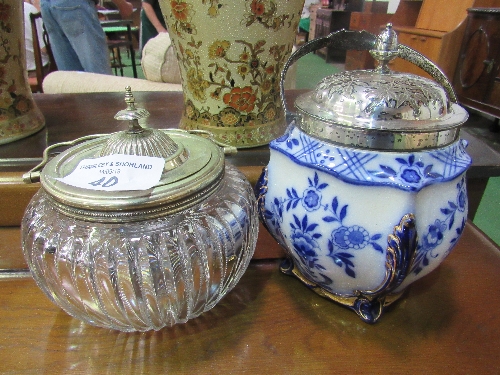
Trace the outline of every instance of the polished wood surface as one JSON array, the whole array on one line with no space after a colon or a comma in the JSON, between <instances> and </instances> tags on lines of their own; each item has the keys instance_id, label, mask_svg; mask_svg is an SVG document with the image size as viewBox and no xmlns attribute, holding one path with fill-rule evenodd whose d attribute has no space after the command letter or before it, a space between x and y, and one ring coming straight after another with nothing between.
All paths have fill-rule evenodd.
<instances>
[{"instance_id":1,"label":"polished wood surface","mask_svg":"<svg viewBox=\"0 0 500 375\"><path fill-rule=\"evenodd\" d=\"M114 119L114 115L119 111L125 108L124 94L118 93L90 93L86 94L34 94L35 101L45 117L46 127L34 135L18 141L0 146L0 172L7 171L26 171L28 167L36 165L40 159L45 148L56 143L70 141L86 135L108 133L124 130L128 127L125 122ZM182 92L134 92L137 107L145 108L151 113L147 123L150 127L159 129L168 128L177 128L180 121L183 104ZM267 164L269 153L267 145L240 151L237 155L227 158L238 166L259 164L263 166ZM289 93L288 98L289 106L293 105L293 101L301 91L295 89Z\"/></svg>"},{"instance_id":2,"label":"polished wood surface","mask_svg":"<svg viewBox=\"0 0 500 375\"><path fill-rule=\"evenodd\" d=\"M450 11L450 2L446 0L423 0L422 5L415 26L419 29L433 30L447 32L454 30L467 16L467 9L473 5L475 0L453 0L453 11Z\"/></svg>"},{"instance_id":3,"label":"polished wood surface","mask_svg":"<svg viewBox=\"0 0 500 375\"><path fill-rule=\"evenodd\" d=\"M57 143L71 141L83 136L94 134L110 133L126 129L127 124L114 119L114 115L119 111L125 108L124 95L120 93L91 93L87 94L34 94L34 99L45 117L46 127L39 132L29 137L0 146L0 177L6 172L14 172L10 177L24 173L39 162L46 147ZM138 107L146 108L150 113L148 120L148 125L153 128L161 129L166 128L177 128L180 121L183 104L182 94L178 92L135 92L134 96ZM470 133L464 127L461 136L469 142L468 150L474 161L469 173L473 178L482 177L500 176L500 154ZM227 160L238 167L265 167L269 160L269 146L262 146L247 149L240 149L237 154L227 156ZM295 99L305 90L291 90L286 92L287 107L292 110ZM247 168L245 174L256 170Z\"/></svg>"},{"instance_id":4,"label":"polished wood surface","mask_svg":"<svg viewBox=\"0 0 500 375\"><path fill-rule=\"evenodd\" d=\"M500 250L469 222L456 248L437 270L410 286L406 295L388 310L376 325L366 325L352 312L320 297L305 287L297 280L278 271L279 260L253 261L235 289L210 311L184 324L146 333L122 333L87 325L71 317L50 302L30 277L10 277L0 278L0 361L3 374L241 374L494 374L500 371L499 347L500 343L500 300L498 289L500 282Z\"/></svg>"},{"instance_id":5,"label":"polished wood surface","mask_svg":"<svg viewBox=\"0 0 500 375\"><path fill-rule=\"evenodd\" d=\"M46 147L57 143L70 141L86 135L116 132L125 129L127 124L114 119L115 113L125 108L124 95L120 93L91 93L87 94L62 94L56 95L34 94L34 99L45 117L46 127L36 134L21 140L0 146L0 226L19 226L25 208L35 191L39 188L38 184L26 186L22 181L22 174L38 164ZM500 154L463 128L461 136L469 142L468 151L474 161L467 173L470 197L469 204L469 217L473 219L489 177L500 176ZM149 126L155 128L178 128L183 106L182 94L178 92L134 92L138 107L146 108L151 114L148 120ZM253 185L269 160L269 146L262 146L253 148L239 150L238 154L228 156L227 160L242 170ZM298 90L286 91L287 106L290 110L297 96L304 91Z\"/></svg>"},{"instance_id":6,"label":"polished wood surface","mask_svg":"<svg viewBox=\"0 0 500 375\"><path fill-rule=\"evenodd\" d=\"M87 325L71 317L49 301L26 271L26 264L21 253L18 222L11 227L0 224L0 374L154 374L158 373L207 374L215 373L296 374L330 373L431 374L455 373L488 374L500 371L500 358L497 353L500 342L500 299L497 294L500 283L500 249L472 224L468 223L455 249L437 270L412 285L403 299L392 306L376 325L366 325L352 312L318 296L292 277L283 275L278 270L283 251L261 226L255 257L236 288L213 309L188 323L147 333L122 333ZM35 95L35 100L46 117L47 127L31 137L0 147L0 221L14 211L20 216L20 208L39 186L21 184L21 173L38 162L46 145L77 138L83 135L119 131L126 125L113 119L114 113L124 108L123 94ZM136 93L137 104L151 111L150 126L158 128L177 127L183 100L180 93ZM469 170L469 181L485 181L490 175L500 175L500 162L485 144L468 133L463 133L469 140L469 153L478 155L474 167ZM239 167L251 180L255 180L269 156L268 147L261 147L242 151L228 159ZM290 104L298 93L286 94ZM25 190L15 190L16 184Z\"/></svg>"}]
</instances>

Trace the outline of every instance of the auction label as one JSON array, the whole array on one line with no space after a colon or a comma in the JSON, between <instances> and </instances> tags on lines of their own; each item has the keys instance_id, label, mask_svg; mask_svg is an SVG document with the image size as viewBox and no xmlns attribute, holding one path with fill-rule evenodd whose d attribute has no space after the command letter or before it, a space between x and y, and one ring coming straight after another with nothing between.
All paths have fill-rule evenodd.
<instances>
[{"instance_id":1,"label":"auction label","mask_svg":"<svg viewBox=\"0 0 500 375\"><path fill-rule=\"evenodd\" d=\"M73 172L62 178L56 179L69 185L81 188L93 190L115 191L148 190L157 184L160 180L164 165L164 159L157 157L130 155L111 155L97 158L81 160Z\"/></svg>"}]
</instances>

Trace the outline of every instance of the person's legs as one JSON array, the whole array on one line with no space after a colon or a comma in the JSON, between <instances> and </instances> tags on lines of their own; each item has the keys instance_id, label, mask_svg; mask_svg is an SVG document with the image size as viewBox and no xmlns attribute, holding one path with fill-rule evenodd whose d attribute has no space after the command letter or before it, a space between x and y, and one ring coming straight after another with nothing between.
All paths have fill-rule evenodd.
<instances>
[{"instance_id":1,"label":"person's legs","mask_svg":"<svg viewBox=\"0 0 500 375\"><path fill-rule=\"evenodd\" d=\"M61 44L61 52L66 55L59 57L64 62L61 68L59 68L59 63L55 55L59 70L79 70L96 73L107 74L111 74L108 50L104 33L98 19L95 4L92 0L43 0L42 5L46 3L50 4L50 16L57 25L53 27L56 37ZM49 38L52 38L49 30ZM42 13L45 22L44 14ZM77 60L78 64L74 62Z\"/></svg>"},{"instance_id":2,"label":"person's legs","mask_svg":"<svg viewBox=\"0 0 500 375\"><path fill-rule=\"evenodd\" d=\"M95 3L91 0L83 1L80 11L83 21L83 32L74 37L71 42L85 71L89 72L105 74L112 74L110 65L109 54L109 50L107 46L106 37L98 18L97 12L95 7Z\"/></svg>"},{"instance_id":3,"label":"person's legs","mask_svg":"<svg viewBox=\"0 0 500 375\"><path fill-rule=\"evenodd\" d=\"M84 70L77 55L59 24L57 16L57 12L53 13L53 5L58 1L50 0L41 0L41 8L42 18L50 40L52 50L57 66L59 70L80 71Z\"/></svg>"}]
</instances>

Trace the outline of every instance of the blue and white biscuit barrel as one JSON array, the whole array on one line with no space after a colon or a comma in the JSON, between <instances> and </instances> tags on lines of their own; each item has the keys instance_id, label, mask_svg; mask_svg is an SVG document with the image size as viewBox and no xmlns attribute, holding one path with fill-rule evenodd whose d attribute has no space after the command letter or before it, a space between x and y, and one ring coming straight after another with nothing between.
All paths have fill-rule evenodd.
<instances>
[{"instance_id":1,"label":"blue and white biscuit barrel","mask_svg":"<svg viewBox=\"0 0 500 375\"><path fill-rule=\"evenodd\" d=\"M466 111L457 104L453 89L441 71L421 55L405 46L399 45L389 24L385 31L377 37L367 33L342 31L305 45L290 58L291 63L320 45L329 43L347 48L363 39L362 46L371 46L372 55L379 60L379 67L374 70L344 72L324 78L313 91L300 96L295 103L297 113L283 136L270 143L271 158L256 187L261 219L271 234L286 250L288 257L282 266L282 271L293 274L318 293L353 309L364 321L372 323L378 320L386 306L398 299L408 285L432 271L444 260L459 239L465 225L467 214L467 197L465 173L471 163L464 141L459 138L459 126L468 119ZM430 73L436 81L419 76L389 71L386 63L397 55L416 63Z\"/></svg>"}]
</instances>

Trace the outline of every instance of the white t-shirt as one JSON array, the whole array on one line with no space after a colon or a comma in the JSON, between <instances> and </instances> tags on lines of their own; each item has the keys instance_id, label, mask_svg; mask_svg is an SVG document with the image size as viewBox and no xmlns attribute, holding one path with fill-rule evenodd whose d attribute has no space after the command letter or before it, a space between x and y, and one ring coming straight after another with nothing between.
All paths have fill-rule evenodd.
<instances>
[{"instance_id":1,"label":"white t-shirt","mask_svg":"<svg viewBox=\"0 0 500 375\"><path fill-rule=\"evenodd\" d=\"M321 2L318 0L305 0L301 16L301 18L306 18L310 17L310 13L309 9L310 5L315 4Z\"/></svg>"},{"instance_id":2,"label":"white t-shirt","mask_svg":"<svg viewBox=\"0 0 500 375\"><path fill-rule=\"evenodd\" d=\"M31 4L24 2L24 12L25 34L26 60L26 67L28 71L32 71L36 69L34 54L32 32L30 17L30 13L37 13L38 11L36 7ZM45 44L43 40L43 24L40 18L36 20L37 26L37 31L40 45L41 49L45 47ZM48 64L49 60L47 53L42 51L42 62L45 67Z\"/></svg>"}]
</instances>

